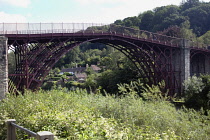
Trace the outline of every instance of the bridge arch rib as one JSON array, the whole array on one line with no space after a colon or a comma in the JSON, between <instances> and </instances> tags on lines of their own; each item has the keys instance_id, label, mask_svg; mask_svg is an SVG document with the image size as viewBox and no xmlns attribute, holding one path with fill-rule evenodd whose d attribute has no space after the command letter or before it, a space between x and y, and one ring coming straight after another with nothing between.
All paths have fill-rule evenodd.
<instances>
[{"instance_id":1,"label":"bridge arch rib","mask_svg":"<svg viewBox=\"0 0 210 140\"><path fill-rule=\"evenodd\" d=\"M146 40L137 41L133 39L129 38L120 37L117 35L112 35L94 36L96 35L84 36L85 35L77 36L72 36L58 37L49 37L42 39L38 38L30 39L25 39L23 42L18 40L13 42L11 46L15 47L16 69L15 74L11 74L11 79L17 87L18 90L22 90L26 88L34 90L41 86L42 83L50 70L60 58L68 52L75 47L87 42L98 43L102 43L108 45L117 49L126 55L134 64L139 71L142 78L150 84L156 84L164 80L166 83L166 88L169 88L171 90L178 88L177 82L173 72L171 53L173 53L173 48L166 46L160 45L145 41ZM174 82L169 82L172 80Z\"/></svg>"},{"instance_id":2,"label":"bridge arch rib","mask_svg":"<svg viewBox=\"0 0 210 140\"><path fill-rule=\"evenodd\" d=\"M190 61L190 76L197 75L195 76L200 76L202 74L210 74L210 54L208 52L199 50L191 50Z\"/></svg>"}]
</instances>

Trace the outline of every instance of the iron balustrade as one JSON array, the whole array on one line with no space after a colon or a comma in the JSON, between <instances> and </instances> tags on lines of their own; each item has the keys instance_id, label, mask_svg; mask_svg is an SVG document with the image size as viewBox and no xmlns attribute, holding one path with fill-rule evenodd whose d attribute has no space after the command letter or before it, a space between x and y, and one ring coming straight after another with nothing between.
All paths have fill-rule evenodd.
<instances>
[{"instance_id":1,"label":"iron balustrade","mask_svg":"<svg viewBox=\"0 0 210 140\"><path fill-rule=\"evenodd\" d=\"M20 34L54 34L63 33L61 34L70 33L80 33L89 34L87 33L96 34L109 34L118 35L135 38L144 39L148 41L155 42L167 45L176 46L178 47L181 46L183 38L180 38L168 36L160 34L132 28L122 26L113 24L109 24L85 23L0 23L0 35L15 34L19 35ZM209 45L205 45L191 40L187 40L188 44L187 47L194 48L208 49L207 46Z\"/></svg>"},{"instance_id":2,"label":"iron balustrade","mask_svg":"<svg viewBox=\"0 0 210 140\"><path fill-rule=\"evenodd\" d=\"M54 140L54 136L51 132L45 131L40 132L36 133L29 130L23 127L18 125L15 122L17 121L14 119L10 119L6 121L7 125L7 140L16 140L16 128L20 129L20 130L25 132L26 133L30 136L36 138L38 140Z\"/></svg>"}]
</instances>

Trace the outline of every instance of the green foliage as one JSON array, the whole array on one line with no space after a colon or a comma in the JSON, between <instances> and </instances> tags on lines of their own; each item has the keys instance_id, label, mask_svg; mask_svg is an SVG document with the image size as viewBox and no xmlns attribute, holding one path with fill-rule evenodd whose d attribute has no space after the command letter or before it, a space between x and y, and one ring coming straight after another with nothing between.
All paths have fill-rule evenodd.
<instances>
[{"instance_id":1,"label":"green foliage","mask_svg":"<svg viewBox=\"0 0 210 140\"><path fill-rule=\"evenodd\" d=\"M147 31L151 31L152 27L152 23L154 16L154 12L152 11L148 11L144 12L141 16L141 20L140 27L138 28L146 30Z\"/></svg>"},{"instance_id":2,"label":"green foliage","mask_svg":"<svg viewBox=\"0 0 210 140\"><path fill-rule=\"evenodd\" d=\"M118 85L119 94L120 92L122 95L137 96L141 97L143 100L152 101L157 101L159 100L164 101L169 100L169 98L167 93L168 92L164 93L160 90L163 90L165 86L164 80L157 85L151 85L153 86L145 85L143 84L140 79L139 79L135 81L131 81L128 85L127 83L119 84Z\"/></svg>"},{"instance_id":3,"label":"green foliage","mask_svg":"<svg viewBox=\"0 0 210 140\"><path fill-rule=\"evenodd\" d=\"M194 34L192 29L190 29L190 22L187 20L180 25L181 29L181 35L178 37L182 38L189 39L189 40L196 41L196 35Z\"/></svg>"},{"instance_id":4,"label":"green foliage","mask_svg":"<svg viewBox=\"0 0 210 140\"><path fill-rule=\"evenodd\" d=\"M81 87L82 85L83 84L76 81L69 81L65 83L65 87L69 90L73 90L78 87Z\"/></svg>"},{"instance_id":5,"label":"green foliage","mask_svg":"<svg viewBox=\"0 0 210 140\"><path fill-rule=\"evenodd\" d=\"M199 0L184 0L182 4L181 3L181 8L184 10L192 8L200 5L200 4Z\"/></svg>"},{"instance_id":6,"label":"green foliage","mask_svg":"<svg viewBox=\"0 0 210 140\"><path fill-rule=\"evenodd\" d=\"M65 65L68 66L72 64L71 62L76 62L77 63L81 61L80 57L79 56L80 51L79 47L76 47L72 49L72 50L65 54L65 56L64 56L58 61L54 67L56 67L60 69L61 69L61 67Z\"/></svg>"},{"instance_id":7,"label":"green foliage","mask_svg":"<svg viewBox=\"0 0 210 140\"><path fill-rule=\"evenodd\" d=\"M183 108L178 110L170 103L163 101L154 101L146 102L136 96L125 96L117 97L108 95L104 96L97 94L88 94L86 90L76 89L70 92L65 89L60 90L44 91L40 91L35 94L33 93L26 92L25 96L10 96L6 99L0 102L0 137L2 140L6 138L6 131L5 120L10 119L16 119L16 123L34 132L43 131L50 131L55 134L55 139L82 139L80 140L89 139L120 139L124 140L149 139L161 139L166 140L171 139L175 140L184 139L198 140L199 139L207 139L210 137L209 114L205 115L204 116L203 111L197 111L190 109ZM18 131L18 139L26 139L26 134Z\"/></svg>"},{"instance_id":8,"label":"green foliage","mask_svg":"<svg viewBox=\"0 0 210 140\"><path fill-rule=\"evenodd\" d=\"M191 27L195 33L199 36L203 35L205 33L209 30L210 30L209 24L210 16L209 17L210 9L210 5L209 3L203 4L199 3L201 4L197 4L197 5L192 7L192 8L187 9L182 13L184 17L185 16L189 17L189 19Z\"/></svg>"},{"instance_id":9,"label":"green foliage","mask_svg":"<svg viewBox=\"0 0 210 140\"><path fill-rule=\"evenodd\" d=\"M14 73L16 67L15 56L14 52L9 52L8 55L8 73L10 74Z\"/></svg>"},{"instance_id":10,"label":"green foliage","mask_svg":"<svg viewBox=\"0 0 210 140\"><path fill-rule=\"evenodd\" d=\"M130 82L131 81L135 80L139 78L138 72L134 70L136 69L134 67L132 70L132 66L127 66L123 65L126 67L120 69L114 70L107 70L101 73L96 80L97 80L98 85L100 86L106 91L113 94L117 94L118 88L118 86L117 85L121 83L125 83L125 84Z\"/></svg>"},{"instance_id":11,"label":"green foliage","mask_svg":"<svg viewBox=\"0 0 210 140\"><path fill-rule=\"evenodd\" d=\"M159 83L157 84L159 85L153 85L151 86L147 85L143 87L143 91L141 95L145 100L156 101L160 100L167 101L172 97L170 97L168 96L168 92L167 90L164 94L163 91L164 88L165 90L165 82L163 81Z\"/></svg>"},{"instance_id":12,"label":"green foliage","mask_svg":"<svg viewBox=\"0 0 210 140\"><path fill-rule=\"evenodd\" d=\"M63 76L64 75L69 76L73 76L73 74L68 72L64 72Z\"/></svg>"},{"instance_id":13,"label":"green foliage","mask_svg":"<svg viewBox=\"0 0 210 140\"><path fill-rule=\"evenodd\" d=\"M128 17L122 20L116 20L114 23L114 24L128 27L136 28L137 26L137 29L140 23L140 19L138 17L134 16L135 17Z\"/></svg>"},{"instance_id":14,"label":"green foliage","mask_svg":"<svg viewBox=\"0 0 210 140\"><path fill-rule=\"evenodd\" d=\"M56 81L61 79L61 77L51 77L52 82L53 81Z\"/></svg>"},{"instance_id":15,"label":"green foliage","mask_svg":"<svg viewBox=\"0 0 210 140\"><path fill-rule=\"evenodd\" d=\"M172 26L176 26L181 27L184 22L189 21L190 28L186 28L186 30L184 30L185 34L183 37L190 39L192 39L188 37L188 32L191 36L193 32L194 34L195 32L196 36L200 36L204 34L208 31L210 30L209 24L210 18L210 3L204 2L197 0L187 0L182 2L179 6L174 5L170 5L158 7L154 8L154 10L150 10L139 14L138 17L128 17L122 20L116 20L114 23L118 25L122 25L127 27L138 26L139 26L139 29L144 30L155 32L160 31L162 31ZM134 22L134 21L138 21L139 22Z\"/></svg>"},{"instance_id":16,"label":"green foliage","mask_svg":"<svg viewBox=\"0 0 210 140\"><path fill-rule=\"evenodd\" d=\"M89 74L83 86L85 88L90 90L94 92L97 88L98 86L98 85L95 79L96 78L96 74Z\"/></svg>"},{"instance_id":17,"label":"green foliage","mask_svg":"<svg viewBox=\"0 0 210 140\"><path fill-rule=\"evenodd\" d=\"M210 42L210 31L207 31L206 33L198 38L199 42L203 44L208 44L209 46Z\"/></svg>"},{"instance_id":18,"label":"green foliage","mask_svg":"<svg viewBox=\"0 0 210 140\"><path fill-rule=\"evenodd\" d=\"M117 83L119 92L120 93L123 95L127 95L132 96L140 95L142 91L143 85L143 84L140 80L139 78L137 81L132 81L128 84L126 83L120 84L122 83L118 84Z\"/></svg>"},{"instance_id":19,"label":"green foliage","mask_svg":"<svg viewBox=\"0 0 210 140\"><path fill-rule=\"evenodd\" d=\"M192 97L193 94L197 94L201 92L202 92L202 91L204 87L204 85L202 81L202 78L200 78L196 76L192 76L192 77L185 81L184 82L185 92L186 96L191 97Z\"/></svg>"},{"instance_id":20,"label":"green foliage","mask_svg":"<svg viewBox=\"0 0 210 140\"><path fill-rule=\"evenodd\" d=\"M178 6L172 5L167 5L169 6L164 6L155 8L154 11L155 12L153 20L153 31L161 31L169 27L170 26L175 25L179 26L184 20L184 18L183 17L179 15L179 10L180 10Z\"/></svg>"},{"instance_id":21,"label":"green foliage","mask_svg":"<svg viewBox=\"0 0 210 140\"><path fill-rule=\"evenodd\" d=\"M204 108L205 109L210 109L210 90L210 75L203 75L199 77L193 76L184 82L185 92L185 100L186 104L188 107L192 107L196 109Z\"/></svg>"},{"instance_id":22,"label":"green foliage","mask_svg":"<svg viewBox=\"0 0 210 140\"><path fill-rule=\"evenodd\" d=\"M52 90L55 86L56 88L56 83L58 82L55 81L48 81L44 83L41 88L44 90Z\"/></svg>"}]
</instances>

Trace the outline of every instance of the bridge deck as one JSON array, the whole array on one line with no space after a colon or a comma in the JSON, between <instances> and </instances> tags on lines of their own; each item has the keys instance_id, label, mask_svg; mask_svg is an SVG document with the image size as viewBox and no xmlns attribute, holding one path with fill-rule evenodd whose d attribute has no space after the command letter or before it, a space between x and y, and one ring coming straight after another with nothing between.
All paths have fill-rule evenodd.
<instances>
[{"instance_id":1,"label":"bridge deck","mask_svg":"<svg viewBox=\"0 0 210 140\"><path fill-rule=\"evenodd\" d=\"M163 44L173 47L178 47L183 45L179 45L183 42L183 39L181 38L172 37L146 31L132 28L124 27L118 25L110 24L106 24L86 23L0 23L0 35L3 35L9 38L9 44L11 44L12 40L18 40L27 39L31 40L36 39L49 39L53 37L58 37L62 38L67 37L79 37L86 36L84 37L91 36L111 36L109 35L115 36L124 37L136 40L140 40L155 43L165 45ZM187 40L189 48L193 48L197 50L205 51L209 52L208 45L200 44L200 43Z\"/></svg>"}]
</instances>

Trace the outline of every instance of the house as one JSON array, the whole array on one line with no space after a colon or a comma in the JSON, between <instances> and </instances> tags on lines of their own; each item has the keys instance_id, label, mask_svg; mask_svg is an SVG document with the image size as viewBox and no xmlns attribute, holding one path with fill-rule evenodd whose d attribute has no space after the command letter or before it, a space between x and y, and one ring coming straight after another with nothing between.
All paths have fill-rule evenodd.
<instances>
[{"instance_id":1,"label":"house","mask_svg":"<svg viewBox=\"0 0 210 140\"><path fill-rule=\"evenodd\" d=\"M96 72L96 73L100 72L101 68L96 65L91 65L90 68L91 66L92 70Z\"/></svg>"},{"instance_id":2,"label":"house","mask_svg":"<svg viewBox=\"0 0 210 140\"><path fill-rule=\"evenodd\" d=\"M62 69L60 73L60 74L69 73L73 74L75 76L73 76L75 81L81 82L85 82L86 78L87 78L87 74L85 72L88 67L89 67L87 63L86 66L87 67L82 67L70 68ZM90 65L90 68L97 73L102 69L100 68L96 65Z\"/></svg>"},{"instance_id":3,"label":"house","mask_svg":"<svg viewBox=\"0 0 210 140\"><path fill-rule=\"evenodd\" d=\"M70 68L62 69L60 73L61 74L65 73L65 72L73 74L78 73L84 73L86 69L86 67L78 67L74 68Z\"/></svg>"},{"instance_id":4,"label":"house","mask_svg":"<svg viewBox=\"0 0 210 140\"><path fill-rule=\"evenodd\" d=\"M60 74L62 74L66 72L69 73L73 74L80 73L84 73L87 68L88 68L88 64L87 63L86 67L82 67L70 68L66 68L61 70ZM94 71L98 73L101 69L101 68L96 65L91 65L90 68Z\"/></svg>"},{"instance_id":5,"label":"house","mask_svg":"<svg viewBox=\"0 0 210 140\"><path fill-rule=\"evenodd\" d=\"M87 74L85 73L75 73L74 77L75 75L75 80L82 83L85 82L86 78L87 78Z\"/></svg>"}]
</instances>

